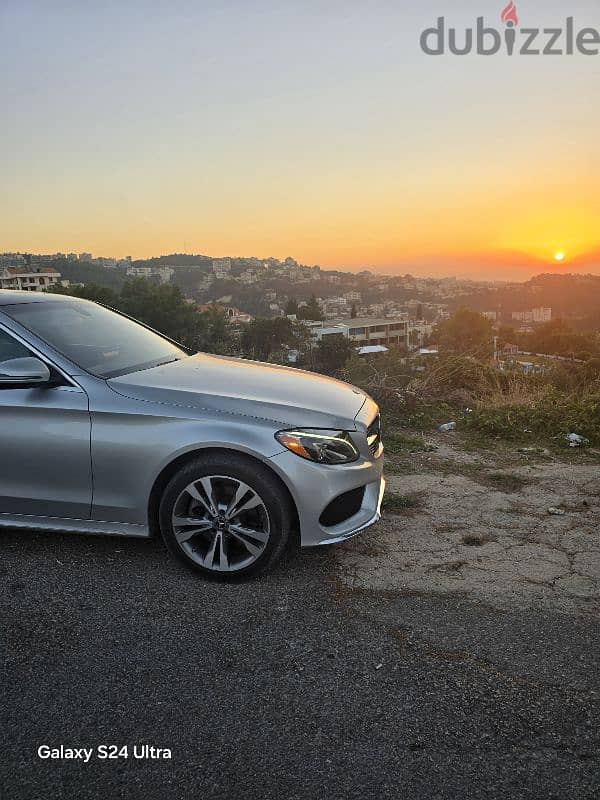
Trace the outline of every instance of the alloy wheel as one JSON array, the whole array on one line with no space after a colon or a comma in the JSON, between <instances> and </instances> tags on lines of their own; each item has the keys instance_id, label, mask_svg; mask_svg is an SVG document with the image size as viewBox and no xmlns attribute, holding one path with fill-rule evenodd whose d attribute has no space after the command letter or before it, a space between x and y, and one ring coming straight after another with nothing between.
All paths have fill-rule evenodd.
<instances>
[{"instance_id":1,"label":"alloy wheel","mask_svg":"<svg viewBox=\"0 0 600 800\"><path fill-rule=\"evenodd\" d=\"M189 484L180 494L173 507L172 522L174 536L181 549L192 559L206 569L219 572L233 572L249 566L261 556L267 545L270 534L270 522L265 504L260 496L252 487L240 480L232 477L215 475L201 477Z\"/></svg>"}]
</instances>

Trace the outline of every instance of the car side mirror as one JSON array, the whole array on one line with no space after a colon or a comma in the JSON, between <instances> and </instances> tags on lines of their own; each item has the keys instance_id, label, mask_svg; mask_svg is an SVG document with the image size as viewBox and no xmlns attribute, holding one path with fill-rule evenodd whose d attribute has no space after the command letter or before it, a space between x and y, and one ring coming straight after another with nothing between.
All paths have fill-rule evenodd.
<instances>
[{"instance_id":1,"label":"car side mirror","mask_svg":"<svg viewBox=\"0 0 600 800\"><path fill-rule=\"evenodd\" d=\"M51 376L50 371L46 364L38 358L32 357L23 357L0 362L0 388L13 387L24 387L49 383Z\"/></svg>"}]
</instances>

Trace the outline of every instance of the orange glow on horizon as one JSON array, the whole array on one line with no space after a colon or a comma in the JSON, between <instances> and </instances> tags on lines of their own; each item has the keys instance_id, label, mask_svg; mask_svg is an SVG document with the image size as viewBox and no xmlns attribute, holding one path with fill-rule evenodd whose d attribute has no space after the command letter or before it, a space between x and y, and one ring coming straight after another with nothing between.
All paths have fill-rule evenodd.
<instances>
[{"instance_id":1,"label":"orange glow on horizon","mask_svg":"<svg viewBox=\"0 0 600 800\"><path fill-rule=\"evenodd\" d=\"M544 271L550 264L556 267L566 262L582 271L600 271L600 244L597 221L600 217L600 198L591 184L566 179L561 187L540 185L525 192L520 184L500 193L495 174L476 176L460 193L446 175L407 177L400 192L396 184L380 191L379 184L371 185L345 175L327 189L324 197L292 197L273 206L273 187L263 187L254 208L232 204L230 195L209 209L204 218L198 211L198 199L183 189L176 206L155 202L155 213L161 212L160 225L148 226L142 217L117 209L104 209L104 216L90 225L90 208L70 209L55 203L44 222L20 231L16 225L5 236L5 249L29 252L91 252L95 255L140 258L176 253L267 258L291 256L306 265L319 264L322 268L436 276L447 275L511 278ZM58 233L62 217L74 220L69 233Z\"/></svg>"}]
</instances>

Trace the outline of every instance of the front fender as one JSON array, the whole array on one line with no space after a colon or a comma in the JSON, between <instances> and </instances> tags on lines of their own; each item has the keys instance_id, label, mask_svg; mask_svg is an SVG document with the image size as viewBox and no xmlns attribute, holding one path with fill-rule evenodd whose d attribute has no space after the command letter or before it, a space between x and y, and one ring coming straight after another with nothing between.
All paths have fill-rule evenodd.
<instances>
[{"instance_id":1,"label":"front fender","mask_svg":"<svg viewBox=\"0 0 600 800\"><path fill-rule=\"evenodd\" d=\"M277 427L270 421L244 418L212 413L190 417L190 409L173 407L121 398L116 409L113 392L109 403L104 404L96 402L91 410L92 425L91 446L93 474L93 493L92 516L93 520L147 524L147 511L150 494L157 478L170 463L186 454L212 448L223 448L239 452L264 461L281 452L282 448L274 437Z\"/></svg>"}]
</instances>

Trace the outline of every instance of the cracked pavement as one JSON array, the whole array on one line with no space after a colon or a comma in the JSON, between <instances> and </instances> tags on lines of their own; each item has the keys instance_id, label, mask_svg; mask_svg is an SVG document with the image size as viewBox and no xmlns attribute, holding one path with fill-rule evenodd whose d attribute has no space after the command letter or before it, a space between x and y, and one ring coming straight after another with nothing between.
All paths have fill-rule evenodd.
<instances>
[{"instance_id":1,"label":"cracked pavement","mask_svg":"<svg viewBox=\"0 0 600 800\"><path fill-rule=\"evenodd\" d=\"M600 614L600 465L587 463L574 464L557 461L523 464L523 457L510 464L494 462L493 454L467 454L440 436L429 438L440 443L436 455L410 454L402 457L403 464L411 463L414 473L388 474L388 492L400 494L419 493L422 507L400 514L387 513L372 536L348 542L339 551L338 576L344 586L355 589L464 596L499 609L518 608L546 608L567 614Z\"/></svg>"}]
</instances>

